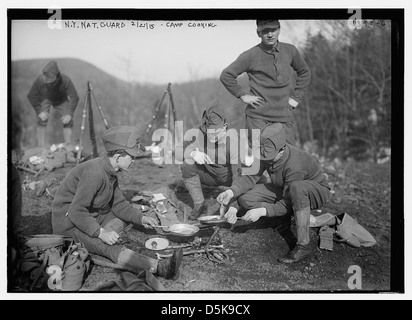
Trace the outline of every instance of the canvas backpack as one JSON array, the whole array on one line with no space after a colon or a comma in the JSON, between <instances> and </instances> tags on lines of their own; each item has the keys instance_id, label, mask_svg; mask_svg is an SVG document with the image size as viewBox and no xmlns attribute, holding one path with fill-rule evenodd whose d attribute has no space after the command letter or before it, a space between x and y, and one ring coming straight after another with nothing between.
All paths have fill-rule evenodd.
<instances>
[{"instance_id":1,"label":"canvas backpack","mask_svg":"<svg viewBox=\"0 0 412 320\"><path fill-rule=\"evenodd\" d=\"M47 234L38 235L20 236L20 265L19 269L25 281L24 286L30 291L77 291L81 289L86 275L90 265L90 256L88 251L82 243L75 243L72 238L59 235Z\"/></svg>"},{"instance_id":2,"label":"canvas backpack","mask_svg":"<svg viewBox=\"0 0 412 320\"><path fill-rule=\"evenodd\" d=\"M358 248L362 246L365 247L370 247L376 244L375 238L362 226L354 219L347 213L345 212L337 215L333 215L329 213L325 213L315 217L316 216L311 215L310 220L310 227L316 227L329 226L334 229L334 241L339 242L345 243L352 247Z\"/></svg>"}]
</instances>

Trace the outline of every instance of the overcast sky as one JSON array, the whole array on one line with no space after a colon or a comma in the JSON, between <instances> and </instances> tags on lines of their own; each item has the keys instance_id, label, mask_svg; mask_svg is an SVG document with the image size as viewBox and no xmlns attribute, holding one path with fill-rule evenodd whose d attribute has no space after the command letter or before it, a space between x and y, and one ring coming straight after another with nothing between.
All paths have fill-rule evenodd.
<instances>
[{"instance_id":1,"label":"overcast sky","mask_svg":"<svg viewBox=\"0 0 412 320\"><path fill-rule=\"evenodd\" d=\"M12 22L11 43L11 60L42 58L76 58L84 60L121 79L155 83L181 82L219 76L220 72L241 53L260 42L256 32L255 20L178 21L160 21L100 20L63 20L60 26L49 20L34 20L28 21L16 20ZM319 26L317 21L291 20L282 22L280 41L292 43L299 47L304 43L306 30L317 30Z\"/></svg>"}]
</instances>

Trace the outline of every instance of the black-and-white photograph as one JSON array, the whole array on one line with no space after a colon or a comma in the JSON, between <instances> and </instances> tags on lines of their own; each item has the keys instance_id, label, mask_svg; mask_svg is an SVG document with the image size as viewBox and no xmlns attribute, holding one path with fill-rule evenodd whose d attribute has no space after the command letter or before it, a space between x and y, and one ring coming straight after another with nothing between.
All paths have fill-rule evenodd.
<instances>
[{"instance_id":1,"label":"black-and-white photograph","mask_svg":"<svg viewBox=\"0 0 412 320\"><path fill-rule=\"evenodd\" d=\"M392 134L398 143L397 166L403 166L404 55L405 9L348 7L332 8L279 8L273 7L209 8L69 7L48 6L19 8L9 5L7 9L7 278L4 291L35 297L39 294L88 293L148 293L155 300L157 293L211 294L228 293L262 294L317 293L335 294L404 293L404 210L391 210L393 202L403 203L403 176L397 190L396 199L392 200ZM161 314L178 314L179 310L170 305ZM392 110L396 111L396 126L392 125ZM221 311L204 309L202 313Z\"/></svg>"}]
</instances>

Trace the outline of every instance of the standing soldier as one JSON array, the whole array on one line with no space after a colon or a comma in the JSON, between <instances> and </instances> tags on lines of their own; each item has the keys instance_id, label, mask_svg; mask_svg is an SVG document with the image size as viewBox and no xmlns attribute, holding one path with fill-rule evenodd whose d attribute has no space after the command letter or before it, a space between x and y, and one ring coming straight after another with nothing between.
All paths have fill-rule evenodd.
<instances>
[{"instance_id":1,"label":"standing soldier","mask_svg":"<svg viewBox=\"0 0 412 320\"><path fill-rule=\"evenodd\" d=\"M280 30L280 24L278 20L257 20L257 34L261 39L261 43L244 52L232 63L222 71L220 78L221 82L232 95L240 99L247 104L245 111L246 117L245 121L249 136L249 143L251 148L252 129L261 129L268 124L281 122L285 129L287 143L295 145L295 134L293 120L291 111L301 102L306 89L309 85L311 74L309 68L294 45L278 41ZM248 74L250 92L244 91L237 81L237 77L245 72ZM297 75L296 81L291 92L291 71L295 71Z\"/></svg>"}]
</instances>

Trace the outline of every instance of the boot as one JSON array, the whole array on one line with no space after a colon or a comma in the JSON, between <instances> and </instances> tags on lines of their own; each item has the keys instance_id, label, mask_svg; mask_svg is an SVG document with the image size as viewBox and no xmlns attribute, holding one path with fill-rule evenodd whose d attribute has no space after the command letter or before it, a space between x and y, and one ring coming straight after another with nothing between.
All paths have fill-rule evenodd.
<instances>
[{"instance_id":1,"label":"boot","mask_svg":"<svg viewBox=\"0 0 412 320\"><path fill-rule=\"evenodd\" d=\"M206 206L201 185L201 183L199 175L195 175L195 176L188 178L183 179L185 185L193 201L194 205L194 207L188 218L190 220L195 220L201 215L207 212L207 206Z\"/></svg>"},{"instance_id":2,"label":"boot","mask_svg":"<svg viewBox=\"0 0 412 320\"><path fill-rule=\"evenodd\" d=\"M312 250L309 244L310 242L309 232L310 220L310 207L306 207L298 210L294 210L294 214L296 227L297 237L297 244L294 249L289 252L285 257L278 259L279 262L284 263L292 263L297 262L305 258L311 254Z\"/></svg>"},{"instance_id":3,"label":"boot","mask_svg":"<svg viewBox=\"0 0 412 320\"><path fill-rule=\"evenodd\" d=\"M196 221L198 217L207 213L207 206L205 202L204 202L200 204L195 204L195 205L188 218L189 221Z\"/></svg>"},{"instance_id":4,"label":"boot","mask_svg":"<svg viewBox=\"0 0 412 320\"><path fill-rule=\"evenodd\" d=\"M292 224L291 220L291 216L289 214L282 217L280 217L281 222L278 226L274 227L273 228L274 231L278 232L280 236L284 239L289 248L289 250L291 250L296 246L297 240L295 236L291 230L291 224Z\"/></svg>"},{"instance_id":5,"label":"boot","mask_svg":"<svg viewBox=\"0 0 412 320\"><path fill-rule=\"evenodd\" d=\"M157 275L166 279L170 279L174 280L178 279L179 275L179 268L182 262L183 258L183 250L184 249L180 248L176 250L175 250L173 254L170 258L164 260L160 260L158 263L157 270Z\"/></svg>"},{"instance_id":6,"label":"boot","mask_svg":"<svg viewBox=\"0 0 412 320\"><path fill-rule=\"evenodd\" d=\"M309 244L310 240L309 234L310 224L310 208L309 206L302 209L296 210L294 210L294 214L297 234L298 244L305 246L305 245Z\"/></svg>"},{"instance_id":7,"label":"boot","mask_svg":"<svg viewBox=\"0 0 412 320\"><path fill-rule=\"evenodd\" d=\"M44 148L46 143L46 139L47 127L43 126L38 126L37 129L37 135L38 143L38 147Z\"/></svg>"},{"instance_id":8,"label":"boot","mask_svg":"<svg viewBox=\"0 0 412 320\"><path fill-rule=\"evenodd\" d=\"M118 255L117 263L122 269L127 270L133 272L138 272L142 270L149 270L151 273L155 273L158 267L158 260L141 254L133 251L125 247L123 247Z\"/></svg>"},{"instance_id":9,"label":"boot","mask_svg":"<svg viewBox=\"0 0 412 320\"><path fill-rule=\"evenodd\" d=\"M313 252L313 251L309 244L305 245L303 245L297 244L294 249L289 252L286 256L278 259L279 263L286 263L288 264L297 262L302 260L305 258L309 257Z\"/></svg>"},{"instance_id":10,"label":"boot","mask_svg":"<svg viewBox=\"0 0 412 320\"><path fill-rule=\"evenodd\" d=\"M63 132L64 140L66 144L71 144L72 128L63 128Z\"/></svg>"}]
</instances>

